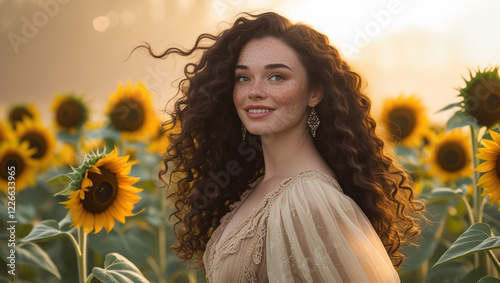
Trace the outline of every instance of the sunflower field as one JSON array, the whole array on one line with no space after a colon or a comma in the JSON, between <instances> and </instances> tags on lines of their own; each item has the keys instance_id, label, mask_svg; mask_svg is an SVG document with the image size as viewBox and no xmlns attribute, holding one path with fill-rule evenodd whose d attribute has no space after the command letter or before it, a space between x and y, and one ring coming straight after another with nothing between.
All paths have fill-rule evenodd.
<instances>
[{"instance_id":1,"label":"sunflower field","mask_svg":"<svg viewBox=\"0 0 500 283\"><path fill-rule=\"evenodd\" d=\"M399 271L401 282L500 282L500 265L498 248L500 248L500 121L500 79L497 67L470 73L470 79L465 81L466 87L458 90L459 101L445 107L440 111L455 111L445 125L430 125L426 116L425 108L417 96L402 96L385 100L379 122L387 131L388 138L401 163L408 169L414 182L414 187L420 198L427 203L426 212L428 219L422 221L422 229L419 246L403 247L408 257Z\"/></svg>"},{"instance_id":2,"label":"sunflower field","mask_svg":"<svg viewBox=\"0 0 500 283\"><path fill-rule=\"evenodd\" d=\"M109 96L106 112L106 121L97 124L89 122L90 112L84 98L73 94L57 94L52 104L53 125L48 126L41 123L39 110L32 104L21 104L11 106L5 119L0 120L0 162L2 170L0 174L1 247L0 252L4 263L1 268L0 282L204 282L204 275L181 262L169 248L174 243L175 235L168 219L169 208L165 198L165 188L157 176L161 168L163 152L168 144L168 138L151 101L151 95L144 85L128 83Z\"/></svg>"},{"instance_id":3,"label":"sunflower field","mask_svg":"<svg viewBox=\"0 0 500 283\"><path fill-rule=\"evenodd\" d=\"M42 124L39 110L32 104L12 105L0 122L0 224L1 282L206 282L201 272L179 261L169 247L176 241L168 216L172 210L171 203L165 200L165 187L158 177L164 152L168 145L168 134L179 129L164 124L154 109L148 89L142 83L121 85L108 98L105 121L90 124L91 109L83 97L71 93L55 95L51 108L53 125ZM421 220L422 231L418 246L403 245L402 249L408 258L398 272L403 282L500 282L500 211L500 79L497 67L471 73L465 87L458 90L459 102L444 107L442 111L454 111L445 125L430 125L425 107L417 95L404 95L386 99L377 116L389 146L411 174L418 197L427 204L427 220Z\"/></svg>"}]
</instances>

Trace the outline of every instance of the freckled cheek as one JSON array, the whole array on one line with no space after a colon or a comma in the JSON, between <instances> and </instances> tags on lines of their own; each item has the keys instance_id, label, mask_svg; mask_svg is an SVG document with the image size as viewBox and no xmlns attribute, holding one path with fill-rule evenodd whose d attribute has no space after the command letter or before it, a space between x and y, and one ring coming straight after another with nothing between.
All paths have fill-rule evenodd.
<instances>
[{"instance_id":1,"label":"freckled cheek","mask_svg":"<svg viewBox=\"0 0 500 283\"><path fill-rule=\"evenodd\" d=\"M241 106L244 100L244 96L240 88L235 88L233 92L233 101L236 107Z\"/></svg>"},{"instance_id":2,"label":"freckled cheek","mask_svg":"<svg viewBox=\"0 0 500 283\"><path fill-rule=\"evenodd\" d=\"M276 92L273 98L282 105L287 107L291 107L300 108L301 103L306 103L308 102L304 102L305 97L307 93L306 92L304 88L296 85L292 85L294 86L288 86L281 89L280 91Z\"/></svg>"}]
</instances>

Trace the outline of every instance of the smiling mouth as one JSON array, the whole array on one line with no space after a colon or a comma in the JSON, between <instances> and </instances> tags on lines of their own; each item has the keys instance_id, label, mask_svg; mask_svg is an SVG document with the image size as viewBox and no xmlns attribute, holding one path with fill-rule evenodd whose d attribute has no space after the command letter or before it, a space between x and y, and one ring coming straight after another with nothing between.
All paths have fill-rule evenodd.
<instances>
[{"instance_id":1,"label":"smiling mouth","mask_svg":"<svg viewBox=\"0 0 500 283\"><path fill-rule=\"evenodd\" d=\"M255 114L266 113L274 111L274 109L247 109L249 110L245 110L249 113Z\"/></svg>"}]
</instances>

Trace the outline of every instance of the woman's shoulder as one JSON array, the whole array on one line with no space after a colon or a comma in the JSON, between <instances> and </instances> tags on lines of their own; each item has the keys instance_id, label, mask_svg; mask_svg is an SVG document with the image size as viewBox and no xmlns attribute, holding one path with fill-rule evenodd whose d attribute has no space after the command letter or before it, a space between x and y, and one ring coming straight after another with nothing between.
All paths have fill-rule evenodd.
<instances>
[{"instance_id":1,"label":"woman's shoulder","mask_svg":"<svg viewBox=\"0 0 500 283\"><path fill-rule=\"evenodd\" d=\"M320 188L327 189L331 188L336 190L340 192L343 192L338 182L333 174L329 174L317 169L307 169L309 170L302 171L295 176L282 181L282 186L289 187L293 192L293 188L299 188L302 186L306 186L314 188Z\"/></svg>"},{"instance_id":2,"label":"woman's shoulder","mask_svg":"<svg viewBox=\"0 0 500 283\"><path fill-rule=\"evenodd\" d=\"M331 199L329 198L341 199L345 197L344 193L335 177L317 169L308 169L297 174L296 176L283 180L277 190L273 192L271 207L276 206L280 207L290 205L297 202L311 202L320 198L325 199L323 198Z\"/></svg>"}]
</instances>

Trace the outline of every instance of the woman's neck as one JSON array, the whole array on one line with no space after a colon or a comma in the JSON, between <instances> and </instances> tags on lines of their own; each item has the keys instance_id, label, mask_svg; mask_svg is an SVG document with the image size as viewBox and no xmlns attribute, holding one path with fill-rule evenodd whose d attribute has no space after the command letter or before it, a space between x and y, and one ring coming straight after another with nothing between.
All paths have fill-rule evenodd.
<instances>
[{"instance_id":1,"label":"woman's neck","mask_svg":"<svg viewBox=\"0 0 500 283\"><path fill-rule=\"evenodd\" d=\"M265 175L264 180L268 179L293 177L300 172L309 169L329 170L328 166L317 150L314 144L313 139L307 128L299 131L275 134L262 137L262 143L265 166Z\"/></svg>"}]
</instances>

